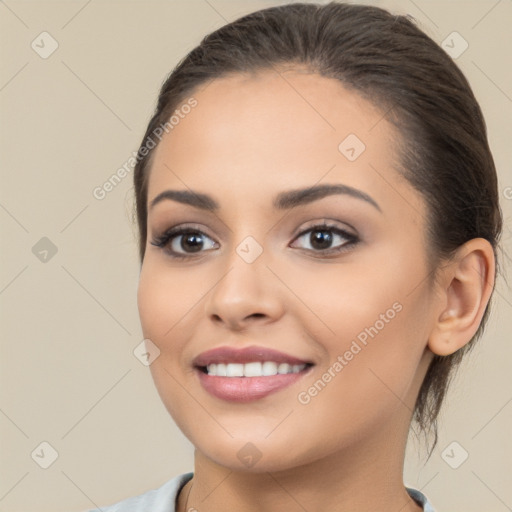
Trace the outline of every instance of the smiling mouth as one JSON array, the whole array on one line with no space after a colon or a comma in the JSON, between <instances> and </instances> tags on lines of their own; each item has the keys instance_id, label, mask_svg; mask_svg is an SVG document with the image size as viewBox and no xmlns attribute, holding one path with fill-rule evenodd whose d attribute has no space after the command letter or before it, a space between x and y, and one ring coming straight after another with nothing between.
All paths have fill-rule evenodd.
<instances>
[{"instance_id":1,"label":"smiling mouth","mask_svg":"<svg viewBox=\"0 0 512 512\"><path fill-rule=\"evenodd\" d=\"M217 347L202 353L195 357L192 363L200 384L205 391L215 398L234 403L246 403L261 399L290 387L311 373L314 363L310 360L300 358L296 355L288 354L268 347L254 345L242 347L231 345ZM282 400L289 395L280 394Z\"/></svg>"},{"instance_id":2,"label":"smiling mouth","mask_svg":"<svg viewBox=\"0 0 512 512\"><path fill-rule=\"evenodd\" d=\"M204 390L213 396L224 401L236 403L247 403L262 399L287 388L300 380L310 373L314 364L310 363L293 364L270 361L256 362L244 363L211 363L206 366L195 366L199 381Z\"/></svg>"},{"instance_id":3,"label":"smiling mouth","mask_svg":"<svg viewBox=\"0 0 512 512\"><path fill-rule=\"evenodd\" d=\"M265 361L263 362L235 363L214 363L198 367L203 373L212 376L233 378L234 377L268 377L277 375L296 374L314 365L311 363L297 364L279 363L272 361Z\"/></svg>"}]
</instances>

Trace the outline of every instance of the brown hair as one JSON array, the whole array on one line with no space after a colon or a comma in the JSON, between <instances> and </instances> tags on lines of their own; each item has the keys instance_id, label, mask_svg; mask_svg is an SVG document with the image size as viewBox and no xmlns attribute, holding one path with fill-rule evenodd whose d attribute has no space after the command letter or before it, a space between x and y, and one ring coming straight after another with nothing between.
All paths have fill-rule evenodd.
<instances>
[{"instance_id":1,"label":"brown hair","mask_svg":"<svg viewBox=\"0 0 512 512\"><path fill-rule=\"evenodd\" d=\"M156 109L142 141L141 148L146 148L155 131L167 122L177 107L200 86L211 80L233 73L250 73L283 66L297 66L326 77L337 79L346 87L356 91L382 110L403 136L397 145L400 162L399 172L421 193L428 207L427 232L429 262L434 272L442 258L448 258L466 241L479 237L488 240L496 251L502 227L496 171L488 143L484 118L466 78L450 57L407 16L395 15L379 7L332 2L324 5L296 3L268 8L251 13L223 26L206 36L172 71L161 88ZM451 355L433 357L417 398L413 418L424 433L434 431L434 440L429 456L437 442L437 418L454 370L481 335L489 313L489 304L476 334L469 343ZM147 185L153 149L138 154L134 177L141 263L144 257L147 233Z\"/></svg>"}]
</instances>

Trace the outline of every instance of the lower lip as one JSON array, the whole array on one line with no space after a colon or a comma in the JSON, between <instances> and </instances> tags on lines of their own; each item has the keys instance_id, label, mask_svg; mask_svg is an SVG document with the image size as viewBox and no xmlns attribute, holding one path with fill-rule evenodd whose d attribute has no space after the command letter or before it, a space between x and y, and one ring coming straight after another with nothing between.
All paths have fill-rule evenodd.
<instances>
[{"instance_id":1,"label":"lower lip","mask_svg":"<svg viewBox=\"0 0 512 512\"><path fill-rule=\"evenodd\" d=\"M245 403L260 399L285 388L296 382L312 369L308 366L299 373L279 374L271 376L253 377L228 377L212 376L205 373L200 369L196 368L201 384L205 390L214 396L223 400L234 402Z\"/></svg>"}]
</instances>

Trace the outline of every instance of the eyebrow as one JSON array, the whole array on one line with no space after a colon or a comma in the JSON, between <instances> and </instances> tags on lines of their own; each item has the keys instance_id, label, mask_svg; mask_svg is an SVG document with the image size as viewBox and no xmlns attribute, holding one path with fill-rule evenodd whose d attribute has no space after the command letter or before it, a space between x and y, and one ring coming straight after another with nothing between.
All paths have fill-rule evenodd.
<instances>
[{"instance_id":1,"label":"eyebrow","mask_svg":"<svg viewBox=\"0 0 512 512\"><path fill-rule=\"evenodd\" d=\"M379 205L371 196L360 190L347 185L337 184L324 184L310 187L282 192L277 195L272 203L274 208L278 210L284 210L307 204L331 195L347 195L364 201L370 204L380 212L382 211ZM156 196L151 202L149 208L151 209L157 204L165 200L172 200L204 210L214 212L220 209L219 203L209 195L189 190L165 190Z\"/></svg>"}]
</instances>

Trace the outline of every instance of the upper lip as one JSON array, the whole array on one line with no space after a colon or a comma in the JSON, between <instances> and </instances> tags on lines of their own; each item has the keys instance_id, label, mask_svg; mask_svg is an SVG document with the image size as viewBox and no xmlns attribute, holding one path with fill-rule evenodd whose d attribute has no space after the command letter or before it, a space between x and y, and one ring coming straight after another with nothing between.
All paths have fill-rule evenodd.
<instances>
[{"instance_id":1,"label":"upper lip","mask_svg":"<svg viewBox=\"0 0 512 512\"><path fill-rule=\"evenodd\" d=\"M312 364L311 361L304 360L276 350L264 347L256 346L252 346L241 348L235 348L227 346L222 346L204 352L198 355L193 361L193 365L197 367L204 367L210 364L227 363L243 363L272 361L278 363L287 363L291 365Z\"/></svg>"}]
</instances>

